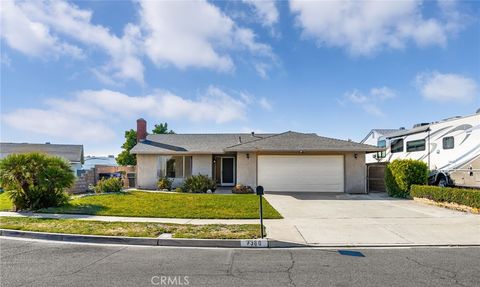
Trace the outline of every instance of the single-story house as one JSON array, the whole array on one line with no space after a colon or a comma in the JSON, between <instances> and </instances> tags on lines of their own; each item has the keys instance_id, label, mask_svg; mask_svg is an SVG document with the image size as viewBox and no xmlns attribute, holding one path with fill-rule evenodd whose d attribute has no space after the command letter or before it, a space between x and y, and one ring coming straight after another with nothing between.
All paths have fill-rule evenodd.
<instances>
[{"instance_id":1,"label":"single-story house","mask_svg":"<svg viewBox=\"0 0 480 287\"><path fill-rule=\"evenodd\" d=\"M43 144L23 143L0 143L0 159L4 158L11 154L16 154L36 152L48 154L48 155L61 157L69 162L72 170L76 176L77 176L82 167L84 160L84 152L83 145L61 144L52 144L48 143Z\"/></svg>"},{"instance_id":2,"label":"single-story house","mask_svg":"<svg viewBox=\"0 0 480 287\"><path fill-rule=\"evenodd\" d=\"M220 186L230 186L241 184L252 186L262 185L266 192L335 192L366 193L365 154L380 151L377 147L354 142L318 136L314 134L289 131L276 134L262 134L250 133L228 134L158 134L146 135L146 121L140 118L137 122L137 144L131 151L137 158L137 188L155 189L159 177L173 178L175 185L179 185L188 176L198 174L207 175L217 181Z\"/></svg>"}]
</instances>

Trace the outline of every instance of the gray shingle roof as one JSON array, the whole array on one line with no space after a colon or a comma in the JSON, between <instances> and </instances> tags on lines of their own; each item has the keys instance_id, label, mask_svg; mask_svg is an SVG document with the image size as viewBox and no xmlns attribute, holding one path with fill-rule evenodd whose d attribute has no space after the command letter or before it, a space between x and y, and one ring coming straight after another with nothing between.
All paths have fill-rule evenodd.
<instances>
[{"instance_id":1,"label":"gray shingle roof","mask_svg":"<svg viewBox=\"0 0 480 287\"><path fill-rule=\"evenodd\" d=\"M319 136L315 134L298 133L298 132L289 131L287 132L271 136L264 139L250 142L229 147L224 150L229 151L276 151L280 152L297 151L346 151L373 152L383 150L373 146L355 142Z\"/></svg>"},{"instance_id":2,"label":"gray shingle roof","mask_svg":"<svg viewBox=\"0 0 480 287\"><path fill-rule=\"evenodd\" d=\"M52 144L41 144L19 143L0 143L0 158L3 158L11 154L27 153L32 152L36 152L45 153L54 156L58 156L63 158L71 162L83 162L83 145Z\"/></svg>"},{"instance_id":3,"label":"gray shingle roof","mask_svg":"<svg viewBox=\"0 0 480 287\"><path fill-rule=\"evenodd\" d=\"M146 140L136 145L130 152L134 154L173 154L177 153L190 154L206 154L242 151L350 151L357 151L372 152L382 150L376 147L359 143L324 137L321 137L315 134L308 134L289 131L281 134L256 134L253 136L250 134L175 134L149 135Z\"/></svg>"},{"instance_id":4,"label":"gray shingle roof","mask_svg":"<svg viewBox=\"0 0 480 287\"><path fill-rule=\"evenodd\" d=\"M138 143L131 151L132 154L173 154L177 153L194 154L208 154L217 153L221 154L225 152L224 148L243 142L243 143L259 139L272 135L274 134L256 134L253 136L249 133L237 133L235 134L156 134L148 135L145 141Z\"/></svg>"}]
</instances>

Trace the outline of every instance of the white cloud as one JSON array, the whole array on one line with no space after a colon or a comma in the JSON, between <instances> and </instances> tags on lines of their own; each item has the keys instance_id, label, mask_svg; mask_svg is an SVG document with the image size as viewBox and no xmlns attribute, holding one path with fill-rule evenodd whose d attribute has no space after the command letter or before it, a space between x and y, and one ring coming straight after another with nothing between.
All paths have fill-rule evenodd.
<instances>
[{"instance_id":1,"label":"white cloud","mask_svg":"<svg viewBox=\"0 0 480 287\"><path fill-rule=\"evenodd\" d=\"M235 65L231 53L246 51L254 58L263 57L273 60L273 54L269 45L258 42L257 37L252 30L241 27L225 14L215 5L204 0L191 2L181 1L146 1L141 0L133 5L138 9L139 21L134 23L125 23L122 33L118 36L107 27L92 22L93 12L79 7L74 4L61 0L57 1L27 1L23 2L3 1L1 7L2 28L0 33L10 47L30 56L42 58L49 55L56 57L64 55L68 55L80 58L95 51L107 54L110 59L99 67L92 67L91 71L101 82L109 84L115 83L119 80L132 80L144 83L144 58L148 57L160 68L171 65L181 69L193 67L213 69L220 71L234 71Z\"/></svg>"},{"instance_id":2,"label":"white cloud","mask_svg":"<svg viewBox=\"0 0 480 287\"><path fill-rule=\"evenodd\" d=\"M30 56L39 57L65 55L70 55L78 59L83 56L81 49L75 46L65 43L52 34L49 27L43 23L30 19L28 15L22 8L11 1L2 1L2 5L0 5L0 14L2 26L0 30L0 35L10 47Z\"/></svg>"},{"instance_id":3,"label":"white cloud","mask_svg":"<svg viewBox=\"0 0 480 287\"><path fill-rule=\"evenodd\" d=\"M230 18L223 13L214 5L204 0L191 2L187 1L140 1L140 13L142 21L142 25L145 35L145 52L157 66L173 65L181 69L192 67L207 68L223 71L230 71L234 69L234 63L228 52L233 50L244 49L257 55L271 56L271 49L268 45L257 42L256 37L252 30L240 27Z\"/></svg>"},{"instance_id":4,"label":"white cloud","mask_svg":"<svg viewBox=\"0 0 480 287\"><path fill-rule=\"evenodd\" d=\"M77 114L68 113L58 109L53 109L19 109L13 112L3 115L3 121L9 126L18 130L31 133L42 134L53 137L78 141L85 141L100 142L113 139L115 135L113 131L101 121L93 120L86 118L79 118Z\"/></svg>"},{"instance_id":5,"label":"white cloud","mask_svg":"<svg viewBox=\"0 0 480 287\"><path fill-rule=\"evenodd\" d=\"M135 25L127 24L124 29L123 36L119 38L103 26L92 24L92 11L81 9L74 5L63 1L36 1L22 2L4 1L5 6L2 10L2 23L5 28L2 35L7 41L10 47L28 55L42 57L46 52L57 55L68 54L78 57L85 54L77 45L68 44L67 40L75 42L84 46L99 49L110 56L111 60L101 67L102 72L116 79L132 79L143 83L143 65L139 56L141 44L139 43L140 31ZM64 38L61 42L60 37Z\"/></svg>"},{"instance_id":6,"label":"white cloud","mask_svg":"<svg viewBox=\"0 0 480 287\"><path fill-rule=\"evenodd\" d=\"M384 101L396 97L396 92L388 87L382 86L384 87L375 87L371 89L367 94L363 93L357 90L350 91L345 93L342 99L337 100L342 106L346 106L348 104L353 104L358 106L362 108L368 114L381 117L385 115L380 108L380 104Z\"/></svg>"},{"instance_id":7,"label":"white cloud","mask_svg":"<svg viewBox=\"0 0 480 287\"><path fill-rule=\"evenodd\" d=\"M215 86L209 86L203 94L196 98L192 99L182 97L167 91L160 91L144 96L133 96L110 90L85 90L77 92L69 99L58 99L52 98L45 100L45 108L19 109L2 115L2 119L7 125L20 131L41 134L79 141L83 139L93 142L99 142L111 140L115 137L115 133L111 126L116 123L123 121L129 121L142 116L147 116L153 119L164 120L183 120L195 123L205 123L210 122L221 124L229 122L246 120L247 109L257 102L264 108L271 108L267 100L263 98L258 101L255 97L247 98L230 94Z\"/></svg>"},{"instance_id":8,"label":"white cloud","mask_svg":"<svg viewBox=\"0 0 480 287\"><path fill-rule=\"evenodd\" d=\"M442 47L446 45L449 36L462 27L462 18L456 8L454 1L441 1L438 7L439 16L435 18L427 18L422 13L422 0L406 1L313 1L290 0L290 9L296 16L297 25L303 30L303 36L315 39L319 46L339 47L347 49L352 55L370 55L385 48L402 49L410 42L414 42L419 46L437 45Z\"/></svg>"},{"instance_id":9,"label":"white cloud","mask_svg":"<svg viewBox=\"0 0 480 287\"><path fill-rule=\"evenodd\" d=\"M277 23L279 18L279 13L275 1L264 0L258 1L260 0L244 0L242 1L250 5L254 8L256 16L263 26L270 27Z\"/></svg>"},{"instance_id":10,"label":"white cloud","mask_svg":"<svg viewBox=\"0 0 480 287\"><path fill-rule=\"evenodd\" d=\"M271 103L265 98L263 97L258 100L259 105L264 109L270 111L272 110L272 107Z\"/></svg>"},{"instance_id":11,"label":"white cloud","mask_svg":"<svg viewBox=\"0 0 480 287\"><path fill-rule=\"evenodd\" d=\"M416 76L416 85L423 97L429 100L441 102L471 102L476 96L478 92L478 86L475 80L462 75L450 73L443 74L436 71L428 72L421 73Z\"/></svg>"},{"instance_id":12,"label":"white cloud","mask_svg":"<svg viewBox=\"0 0 480 287\"><path fill-rule=\"evenodd\" d=\"M10 57L5 53L2 52L0 56L0 62L1 64L6 66L9 67L11 65L12 61Z\"/></svg>"}]
</instances>

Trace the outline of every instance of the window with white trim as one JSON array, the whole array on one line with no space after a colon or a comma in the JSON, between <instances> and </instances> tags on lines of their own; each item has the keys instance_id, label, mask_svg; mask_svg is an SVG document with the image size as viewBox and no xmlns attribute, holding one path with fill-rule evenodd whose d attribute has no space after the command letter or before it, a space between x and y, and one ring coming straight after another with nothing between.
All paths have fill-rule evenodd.
<instances>
[{"instance_id":1,"label":"window with white trim","mask_svg":"<svg viewBox=\"0 0 480 287\"><path fill-rule=\"evenodd\" d=\"M159 171L158 173L159 177L176 178L184 178L188 177L192 175L192 156L186 156L180 155L182 156L160 156L159 161Z\"/></svg>"}]
</instances>

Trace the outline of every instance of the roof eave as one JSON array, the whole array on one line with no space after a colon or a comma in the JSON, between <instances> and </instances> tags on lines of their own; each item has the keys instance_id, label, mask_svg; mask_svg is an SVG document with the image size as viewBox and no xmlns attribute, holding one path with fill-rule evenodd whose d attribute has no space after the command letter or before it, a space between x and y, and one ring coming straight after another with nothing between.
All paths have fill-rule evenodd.
<instances>
[{"instance_id":1,"label":"roof eave","mask_svg":"<svg viewBox=\"0 0 480 287\"><path fill-rule=\"evenodd\" d=\"M377 148L355 149L338 149L340 148L327 149L323 148L325 149L300 149L296 150L292 149L226 149L226 151L237 152L299 152L297 153L306 152L360 152L371 153L384 151L385 149L381 148Z\"/></svg>"}]
</instances>

